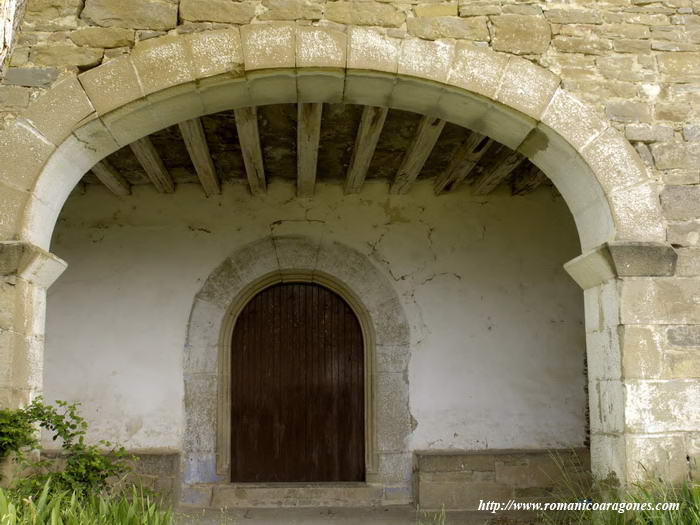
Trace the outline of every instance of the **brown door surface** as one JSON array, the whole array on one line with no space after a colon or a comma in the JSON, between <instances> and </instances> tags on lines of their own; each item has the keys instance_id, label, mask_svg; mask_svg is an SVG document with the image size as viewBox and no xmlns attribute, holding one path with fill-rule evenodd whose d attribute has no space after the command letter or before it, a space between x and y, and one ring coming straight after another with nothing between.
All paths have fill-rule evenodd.
<instances>
[{"instance_id":1,"label":"brown door surface","mask_svg":"<svg viewBox=\"0 0 700 525\"><path fill-rule=\"evenodd\" d=\"M319 285L307 283L280 283L258 293L245 307L237 319L233 332L231 361L232 421L231 437L232 451L232 482L292 482L363 481L365 477L364 446L364 356L362 333L356 315L339 295Z\"/></svg>"}]
</instances>

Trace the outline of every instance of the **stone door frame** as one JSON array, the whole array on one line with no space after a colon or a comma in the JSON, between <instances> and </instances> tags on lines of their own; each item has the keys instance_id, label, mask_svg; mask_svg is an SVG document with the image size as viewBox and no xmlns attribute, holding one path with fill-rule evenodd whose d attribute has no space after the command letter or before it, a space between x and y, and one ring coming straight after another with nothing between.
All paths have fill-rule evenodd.
<instances>
[{"instance_id":1,"label":"stone door frame","mask_svg":"<svg viewBox=\"0 0 700 525\"><path fill-rule=\"evenodd\" d=\"M365 445L367 483L401 492L409 499L412 462L408 441L411 430L407 381L410 352L409 324L397 294L387 277L362 254L345 245L308 236L276 236L261 239L236 250L211 273L194 299L188 324L184 360L185 404L185 435L182 464L184 490L193 485L229 483L231 431L230 414L230 372L231 336L237 316L250 299L262 289L280 282L315 282L339 294L354 310L362 329L365 352Z\"/></svg>"}]
</instances>

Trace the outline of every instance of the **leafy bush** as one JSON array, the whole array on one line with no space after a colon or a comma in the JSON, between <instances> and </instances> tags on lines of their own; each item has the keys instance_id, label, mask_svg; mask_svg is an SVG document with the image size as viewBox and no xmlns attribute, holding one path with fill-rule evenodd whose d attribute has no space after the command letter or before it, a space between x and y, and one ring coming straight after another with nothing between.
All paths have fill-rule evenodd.
<instances>
[{"instance_id":1,"label":"leafy bush","mask_svg":"<svg viewBox=\"0 0 700 525\"><path fill-rule=\"evenodd\" d=\"M135 488L127 495L90 495L57 491L51 488L51 482L47 481L35 500L31 498L24 498L18 491L5 491L0 488L0 525L170 525L172 521L172 512L162 510L146 495Z\"/></svg>"},{"instance_id":2,"label":"leafy bush","mask_svg":"<svg viewBox=\"0 0 700 525\"><path fill-rule=\"evenodd\" d=\"M88 425L78 412L79 404L71 404L60 401L56 402L56 407L44 404L42 398L37 398L27 407L17 410L0 410L0 458L14 452L25 470L29 475L17 482L16 489L26 496L38 495L45 486L50 486L52 491L64 491L70 493L97 493L106 488L108 480L125 474L130 470L127 462L130 458L124 449L106 441L91 445L84 443ZM37 426L51 432L53 440L61 442L62 453L59 461L31 461L27 452L37 450L39 446L36 429ZM47 485L49 477L53 480Z\"/></svg>"}]
</instances>

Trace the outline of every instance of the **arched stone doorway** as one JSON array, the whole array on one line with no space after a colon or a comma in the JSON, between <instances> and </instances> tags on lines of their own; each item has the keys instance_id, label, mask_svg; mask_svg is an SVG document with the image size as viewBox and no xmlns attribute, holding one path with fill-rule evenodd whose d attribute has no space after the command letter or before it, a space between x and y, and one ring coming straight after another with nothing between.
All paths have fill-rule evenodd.
<instances>
[{"instance_id":1,"label":"arched stone doorway","mask_svg":"<svg viewBox=\"0 0 700 525\"><path fill-rule=\"evenodd\" d=\"M406 445L411 428L408 400L407 359L399 360L400 367L384 365L395 361L395 354L409 355L409 327L396 292L379 270L362 254L342 244L303 236L278 236L257 241L238 250L212 272L195 298L190 316L185 351L185 437L183 467L184 485L197 485L199 493L203 490L226 497L231 468L231 338L236 318L256 293L276 283L301 282L314 283L337 293L350 307L360 323L364 350L364 460L367 482L375 484L378 492L366 501L380 501L383 488L388 486L401 491L405 498L410 492L411 455ZM390 406L379 401L388 397L397 401Z\"/></svg>"},{"instance_id":2,"label":"arched stone doorway","mask_svg":"<svg viewBox=\"0 0 700 525\"><path fill-rule=\"evenodd\" d=\"M36 378L41 362L43 291L52 279L39 277L39 269L51 267L50 278L60 274L61 262L42 251L49 243L53 225L67 195L82 175L105 155L156 130L218 110L285 102L317 103L335 100L379 106L384 105L436 116L466 126L523 153L546 172L564 196L576 220L584 254L567 266L571 274L587 291L589 364L595 370L592 407L602 407L608 412L592 414L594 468L601 476L613 472L625 479L639 474L637 456L664 463L647 450L656 450L640 419L626 426L625 415L638 413L634 400L623 392L640 386L623 381L618 325L641 318L632 310L620 318L620 302L658 289L653 281L630 281L618 289L617 277L673 276L675 256L666 243L656 190L638 156L613 128L558 86L557 78L527 61L460 44L456 46L413 39L401 41L363 28L351 28L347 34L316 27L307 28L284 24L253 24L242 28L149 40L129 55L57 84L2 135L4 216L1 232L9 275L16 275L27 284L8 292L7 304L19 303L8 321L20 336L7 343L16 357L3 397L9 405L20 403L40 388ZM644 384L645 396L663 395L663 385Z\"/></svg>"}]
</instances>

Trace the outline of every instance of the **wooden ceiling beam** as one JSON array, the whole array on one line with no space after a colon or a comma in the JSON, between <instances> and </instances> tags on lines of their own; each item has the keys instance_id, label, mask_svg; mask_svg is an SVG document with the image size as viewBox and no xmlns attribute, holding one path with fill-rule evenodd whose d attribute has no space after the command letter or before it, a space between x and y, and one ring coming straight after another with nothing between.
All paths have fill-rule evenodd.
<instances>
[{"instance_id":1,"label":"wooden ceiling beam","mask_svg":"<svg viewBox=\"0 0 700 525\"><path fill-rule=\"evenodd\" d=\"M477 132L471 132L467 138L457 149L453 155L445 171L436 178L434 189L436 195L456 189L468 176L482 157L494 142L493 140Z\"/></svg>"},{"instance_id":2,"label":"wooden ceiling beam","mask_svg":"<svg viewBox=\"0 0 700 525\"><path fill-rule=\"evenodd\" d=\"M345 193L347 194L360 192L364 182L388 113L388 108L384 107L368 106L364 106L360 123L358 130L350 163L347 173L345 185Z\"/></svg>"},{"instance_id":3,"label":"wooden ceiling beam","mask_svg":"<svg viewBox=\"0 0 700 525\"><path fill-rule=\"evenodd\" d=\"M404 156L393 183L390 189L390 193L395 194L403 194L408 191L417 178L434 147L445 125L445 121L435 117L425 116L421 118L415 137Z\"/></svg>"},{"instance_id":4,"label":"wooden ceiling beam","mask_svg":"<svg viewBox=\"0 0 700 525\"><path fill-rule=\"evenodd\" d=\"M534 164L530 164L524 171L523 173L514 178L511 188L512 195L524 195L533 191L547 181L548 177L536 166Z\"/></svg>"},{"instance_id":5,"label":"wooden ceiling beam","mask_svg":"<svg viewBox=\"0 0 700 525\"><path fill-rule=\"evenodd\" d=\"M234 110L237 131L239 142L249 184L250 190L253 195L258 195L266 193L266 182L260 138L258 126L257 111L257 107L246 107Z\"/></svg>"},{"instance_id":6,"label":"wooden ceiling beam","mask_svg":"<svg viewBox=\"0 0 700 525\"><path fill-rule=\"evenodd\" d=\"M297 135L297 196L302 197L313 197L317 172L317 164L323 104L319 103L298 103Z\"/></svg>"},{"instance_id":7,"label":"wooden ceiling beam","mask_svg":"<svg viewBox=\"0 0 700 525\"><path fill-rule=\"evenodd\" d=\"M221 193L221 186L208 146L202 123L200 118L197 118L181 122L178 125L182 137L190 156L193 165L206 195L209 196Z\"/></svg>"},{"instance_id":8,"label":"wooden ceiling beam","mask_svg":"<svg viewBox=\"0 0 700 525\"><path fill-rule=\"evenodd\" d=\"M496 189L501 183L505 181L512 171L520 165L526 158L519 153L511 150L505 147L503 147L492 165L482 173L479 176L473 183L474 189L473 193L476 195L487 195Z\"/></svg>"},{"instance_id":9,"label":"wooden ceiling beam","mask_svg":"<svg viewBox=\"0 0 700 525\"><path fill-rule=\"evenodd\" d=\"M91 168L91 170L98 180L108 188L113 194L120 196L127 196L131 194L130 186L126 179L113 168L106 160L101 160Z\"/></svg>"},{"instance_id":10,"label":"wooden ceiling beam","mask_svg":"<svg viewBox=\"0 0 700 525\"><path fill-rule=\"evenodd\" d=\"M174 181L165 167L161 158L157 151L148 137L145 137L130 144L130 148L145 171L148 177L159 192L166 193L173 193L175 189Z\"/></svg>"}]
</instances>

